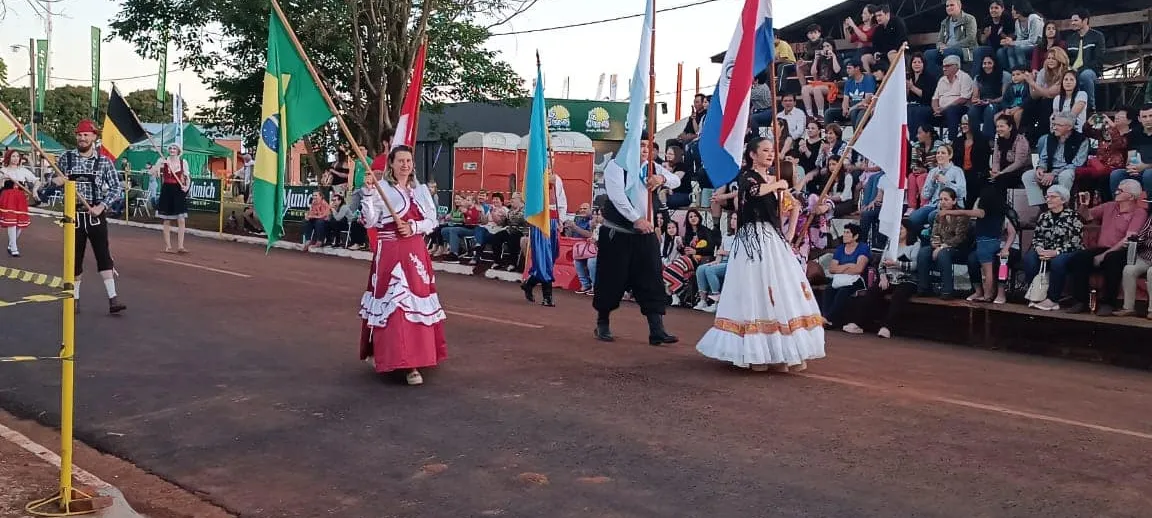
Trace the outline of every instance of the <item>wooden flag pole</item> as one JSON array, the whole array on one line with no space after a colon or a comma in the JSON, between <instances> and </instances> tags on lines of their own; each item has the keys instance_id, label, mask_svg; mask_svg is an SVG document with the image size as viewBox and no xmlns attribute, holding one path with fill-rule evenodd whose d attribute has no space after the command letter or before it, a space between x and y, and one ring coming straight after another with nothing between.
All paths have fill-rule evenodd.
<instances>
[{"instance_id":1,"label":"wooden flag pole","mask_svg":"<svg viewBox=\"0 0 1152 518\"><path fill-rule=\"evenodd\" d=\"M49 156L41 147L38 142L29 135L17 118L15 118L4 103L0 101L0 112L12 122L14 127L21 136L28 139L31 146L41 158L50 165L57 175L67 179L67 175L62 171L56 163L50 160ZM77 197L87 210L91 210L92 207L86 199L77 192Z\"/></svg>"},{"instance_id":2,"label":"wooden flag pole","mask_svg":"<svg viewBox=\"0 0 1152 518\"><path fill-rule=\"evenodd\" d=\"M876 99L881 95L891 78L890 74L900 60L904 59L904 55L907 48L907 43L899 51L895 60L893 60L871 103L865 110L858 128L855 131L839 160L839 167L837 171L833 172L824 186L817 202L816 206L823 204L826 199L830 190L843 170L844 162L851 151L862 130L869 122L876 104ZM806 235L815 218L809 216L803 230L797 233L794 239L799 239L801 235ZM902 170L893 174L905 174ZM885 172L886 175L894 173Z\"/></svg>"},{"instance_id":3,"label":"wooden flag pole","mask_svg":"<svg viewBox=\"0 0 1152 518\"><path fill-rule=\"evenodd\" d=\"M344 137L352 144L352 148L358 159L365 167L368 174L373 178L376 189L394 222L399 226L401 222L399 217L380 184L380 180L372 169L370 163L337 109L333 100L303 48L277 0L271 0L271 4L280 21L284 25L290 39L301 58L322 95L330 110L333 114Z\"/></svg>"}]
</instances>

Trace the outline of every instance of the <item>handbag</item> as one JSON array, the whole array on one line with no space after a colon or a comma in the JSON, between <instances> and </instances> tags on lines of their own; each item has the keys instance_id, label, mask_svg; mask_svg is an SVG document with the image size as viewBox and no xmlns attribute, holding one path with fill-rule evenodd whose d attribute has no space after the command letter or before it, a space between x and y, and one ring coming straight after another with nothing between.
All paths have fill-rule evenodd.
<instances>
[{"instance_id":1,"label":"handbag","mask_svg":"<svg viewBox=\"0 0 1152 518\"><path fill-rule=\"evenodd\" d=\"M862 276L854 274L832 274L831 284L832 288L845 288L851 286L860 280Z\"/></svg>"},{"instance_id":2,"label":"handbag","mask_svg":"<svg viewBox=\"0 0 1152 518\"><path fill-rule=\"evenodd\" d=\"M580 241L573 245L573 258L576 260L584 260L597 257L598 251L596 243L590 239L585 239L587 240Z\"/></svg>"},{"instance_id":3,"label":"handbag","mask_svg":"<svg viewBox=\"0 0 1152 518\"><path fill-rule=\"evenodd\" d=\"M1025 295L1027 301L1037 303L1047 299L1047 294L1049 286L1049 275L1046 266L1048 261L1042 261L1040 267L1040 271L1032 281Z\"/></svg>"}]
</instances>

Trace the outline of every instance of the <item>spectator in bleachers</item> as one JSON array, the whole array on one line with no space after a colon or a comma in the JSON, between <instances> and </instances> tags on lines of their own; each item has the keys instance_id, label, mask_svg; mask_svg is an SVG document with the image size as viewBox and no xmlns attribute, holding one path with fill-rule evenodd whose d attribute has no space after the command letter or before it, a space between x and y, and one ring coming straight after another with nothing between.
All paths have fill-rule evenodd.
<instances>
[{"instance_id":1,"label":"spectator in bleachers","mask_svg":"<svg viewBox=\"0 0 1152 518\"><path fill-rule=\"evenodd\" d=\"M802 264L808 264L811 250L816 249L825 249L828 245L831 228L831 217L834 206L833 202L827 198L820 202L819 195L808 195L806 204L801 193L800 211L797 216L796 235L792 242L794 253ZM816 218L810 225L808 221L812 218Z\"/></svg>"},{"instance_id":2,"label":"spectator in bleachers","mask_svg":"<svg viewBox=\"0 0 1152 518\"><path fill-rule=\"evenodd\" d=\"M834 184L828 191L828 197L834 204L834 210L833 214L835 218L841 218L856 212L857 206L854 196L854 176L847 171L847 161L836 155L829 157L827 166L816 180L822 189L835 176ZM821 191L814 191L816 195Z\"/></svg>"},{"instance_id":3,"label":"spectator in bleachers","mask_svg":"<svg viewBox=\"0 0 1152 518\"><path fill-rule=\"evenodd\" d=\"M890 4L882 4L874 14L874 18L877 25L876 31L873 35L873 50L879 54L882 60L878 67L883 69L894 60L899 51L908 40L908 33L906 25L901 18L892 16Z\"/></svg>"},{"instance_id":4,"label":"spectator in bleachers","mask_svg":"<svg viewBox=\"0 0 1152 518\"><path fill-rule=\"evenodd\" d=\"M872 43L872 38L876 30L876 24L873 18L878 8L875 4L867 4L862 10L860 24L856 24L851 17L846 18L843 25L843 31L848 37L849 41L857 46L856 60L860 62L866 72L870 72L875 62L875 56Z\"/></svg>"},{"instance_id":5,"label":"spectator in bleachers","mask_svg":"<svg viewBox=\"0 0 1152 518\"><path fill-rule=\"evenodd\" d=\"M808 116L804 111L797 108L795 95L790 93L786 93L781 96L781 103L784 109L778 113L778 117L785 122L788 137L795 141L803 137ZM784 151L791 149L791 146L783 149Z\"/></svg>"},{"instance_id":6,"label":"spectator in bleachers","mask_svg":"<svg viewBox=\"0 0 1152 518\"><path fill-rule=\"evenodd\" d=\"M813 174L824 175L823 177L827 178L829 160L834 156L838 157L847 153L847 144L843 139L843 130L837 123L831 123L825 128L824 137L824 142L820 149L816 164L819 171L813 171L807 174ZM809 186L807 192L812 193L820 193L819 189L823 188L823 183L819 183L814 186L810 185L811 181L807 175L802 184ZM813 187L817 187L814 191Z\"/></svg>"},{"instance_id":7,"label":"spectator in bleachers","mask_svg":"<svg viewBox=\"0 0 1152 518\"><path fill-rule=\"evenodd\" d=\"M1137 235L1148 219L1148 211L1139 205L1144 196L1140 183L1131 179L1122 180L1113 200L1090 208L1085 204L1079 205L1079 215L1087 223L1099 222L1100 226L1095 246L1076 252L1068 266L1071 275L1072 293L1075 303L1066 310L1071 313L1082 313L1089 309L1089 277L1095 271L1102 271L1104 282L1098 301L1097 314L1110 315L1120 290L1123 270L1127 263L1127 237Z\"/></svg>"},{"instance_id":8,"label":"spectator in bleachers","mask_svg":"<svg viewBox=\"0 0 1152 518\"><path fill-rule=\"evenodd\" d=\"M592 214L590 231L585 235L581 235L584 241L573 246L574 266L581 286L575 293L593 295L594 287L596 277L597 259L596 255L598 251L596 245L598 238L599 228L602 223L602 216L598 210Z\"/></svg>"},{"instance_id":9,"label":"spectator in bleachers","mask_svg":"<svg viewBox=\"0 0 1152 518\"><path fill-rule=\"evenodd\" d=\"M733 213L727 217L727 230L723 235L720 247L715 250L715 258L709 263L700 265L696 270L696 275L699 300L694 309L707 312L714 313L716 309L716 304L720 295L727 265L729 254L734 244L737 225L737 217Z\"/></svg>"},{"instance_id":10,"label":"spectator in bleachers","mask_svg":"<svg viewBox=\"0 0 1152 518\"><path fill-rule=\"evenodd\" d=\"M750 99L749 132L755 132L756 128L769 126L773 110L773 92L772 88L769 84L769 79L767 69L756 76L750 94Z\"/></svg>"},{"instance_id":11,"label":"spectator in bleachers","mask_svg":"<svg viewBox=\"0 0 1152 518\"><path fill-rule=\"evenodd\" d=\"M945 5L947 16L941 21L938 36L938 42L934 48L926 51L924 55L928 65L933 72L940 75L943 70L939 68L942 57L955 56L962 60L971 62L973 58L973 51L977 45L978 29L977 22L974 16L963 11L960 0L946 0Z\"/></svg>"},{"instance_id":12,"label":"spectator in bleachers","mask_svg":"<svg viewBox=\"0 0 1152 518\"><path fill-rule=\"evenodd\" d=\"M1010 73L1010 82L1006 87L996 118L1005 115L1011 117L1015 128L1021 127L1025 108L1031 101L1031 89L1028 83L1028 77L1029 71L1023 66L1016 66Z\"/></svg>"},{"instance_id":13,"label":"spectator in bleachers","mask_svg":"<svg viewBox=\"0 0 1152 518\"><path fill-rule=\"evenodd\" d=\"M1069 70L1064 73L1060 82L1060 90L1057 96L1053 98L1052 105L1053 113L1070 113L1074 119L1074 130L1082 134L1087 115L1087 93L1078 89L1078 81L1076 72Z\"/></svg>"},{"instance_id":14,"label":"spectator in bleachers","mask_svg":"<svg viewBox=\"0 0 1152 518\"><path fill-rule=\"evenodd\" d=\"M1016 230L1007 219L1007 206L1004 193L992 184L984 184L973 208L965 211L954 211L955 214L965 215L975 219L970 230L973 237L973 245L967 260L969 276L974 292L966 299L970 302L985 302L1004 303L1006 295L1004 283L999 281L995 268L998 261L1005 266L1010 257L1011 248L1015 240Z\"/></svg>"},{"instance_id":15,"label":"spectator in bleachers","mask_svg":"<svg viewBox=\"0 0 1152 518\"><path fill-rule=\"evenodd\" d=\"M932 115L932 101L940 77L926 70L925 59L919 52L912 54L910 64L911 70L907 83L907 88L909 135L909 140L914 140L917 129L930 123Z\"/></svg>"},{"instance_id":16,"label":"spectator in bleachers","mask_svg":"<svg viewBox=\"0 0 1152 518\"><path fill-rule=\"evenodd\" d=\"M944 119L944 127L948 130L948 139L955 139L958 134L961 117L966 114L976 91L974 81L967 73L960 70L962 60L957 56L949 56L944 59L944 75L940 79L932 99L933 114Z\"/></svg>"},{"instance_id":17,"label":"spectator in bleachers","mask_svg":"<svg viewBox=\"0 0 1152 518\"><path fill-rule=\"evenodd\" d=\"M682 133L678 138L682 143L687 144L694 141L698 138L702 124L707 115L707 99L705 95L697 93L693 98L692 111L688 118L687 123Z\"/></svg>"},{"instance_id":18,"label":"spectator in bleachers","mask_svg":"<svg viewBox=\"0 0 1152 518\"><path fill-rule=\"evenodd\" d=\"M821 134L821 129L820 125L815 118L809 118L806 124L806 129L804 135L800 138L796 140L795 147L798 164L806 174L817 169L817 162L824 140Z\"/></svg>"},{"instance_id":19,"label":"spectator in bleachers","mask_svg":"<svg viewBox=\"0 0 1152 518\"><path fill-rule=\"evenodd\" d=\"M691 168L684 160L684 150L682 146L672 145L666 149L664 167L681 179L681 184L674 189L661 188L658 192L661 203L671 210L680 209L691 205L693 189L689 173Z\"/></svg>"},{"instance_id":20,"label":"spectator in bleachers","mask_svg":"<svg viewBox=\"0 0 1152 518\"><path fill-rule=\"evenodd\" d=\"M870 259L870 248L859 241L860 227L854 223L850 223L845 226L842 236L843 243L835 251L827 272L832 275L832 284L825 289L822 308L827 325L834 327L847 325L843 322L845 308L852 297L859 291L865 289L864 275Z\"/></svg>"},{"instance_id":21,"label":"spectator in bleachers","mask_svg":"<svg viewBox=\"0 0 1152 518\"><path fill-rule=\"evenodd\" d=\"M480 225L482 213L473 196L464 197L457 198L457 210L450 214L450 221L442 227L441 232L448 244L449 249L447 257L448 261L455 261L465 252L463 238L472 235L476 227Z\"/></svg>"},{"instance_id":22,"label":"spectator in bleachers","mask_svg":"<svg viewBox=\"0 0 1152 518\"><path fill-rule=\"evenodd\" d=\"M988 140L974 131L966 114L961 122L959 136L953 143L954 150L957 154L956 161L964 173L966 186L973 191L960 206L965 209L970 209L976 202L975 194L978 194L989 178L989 168L991 151Z\"/></svg>"},{"instance_id":23,"label":"spectator in bleachers","mask_svg":"<svg viewBox=\"0 0 1152 518\"><path fill-rule=\"evenodd\" d=\"M1038 71L1042 69L1049 49L1059 48L1066 51L1065 43L1060 37L1058 26L1055 21L1049 20L1044 24L1043 35L1040 40L1038 45L1033 49L1030 62L1031 70Z\"/></svg>"},{"instance_id":24,"label":"spectator in bleachers","mask_svg":"<svg viewBox=\"0 0 1152 518\"><path fill-rule=\"evenodd\" d=\"M809 75L816 76L815 67L812 66L816 57L824 47L824 40L821 26L817 24L810 24L806 30L806 36L807 40L804 48L797 62L797 75L801 85L806 84L805 77Z\"/></svg>"},{"instance_id":25,"label":"spectator in bleachers","mask_svg":"<svg viewBox=\"0 0 1152 518\"><path fill-rule=\"evenodd\" d=\"M924 186L921 192L921 207L911 212L908 217L917 228L922 228L936 219L944 189L951 190L953 204L957 206L963 206L966 198L966 184L964 172L953 163L954 155L952 147L948 145L941 145L936 152L936 166L930 170L925 180Z\"/></svg>"},{"instance_id":26,"label":"spectator in bleachers","mask_svg":"<svg viewBox=\"0 0 1152 518\"><path fill-rule=\"evenodd\" d=\"M917 230L913 229L908 221L903 220L901 227L897 252L897 260L883 259L878 269L879 277L877 285L869 288L867 296L860 298L855 305L857 316L842 329L848 333L858 334L864 331L856 322L873 322L884 306L884 297L888 294L887 310L879 320L880 325L877 335L883 338L891 338L893 328L897 328L901 321L900 317L912 296L917 292L917 260L921 246Z\"/></svg>"},{"instance_id":27,"label":"spectator in bleachers","mask_svg":"<svg viewBox=\"0 0 1152 518\"><path fill-rule=\"evenodd\" d=\"M916 140L911 150L910 155L907 188L907 203L910 210L922 208L921 196L929 171L936 167L937 150L944 144L938 139L935 129L929 124L923 124L916 129Z\"/></svg>"},{"instance_id":28,"label":"spectator in bleachers","mask_svg":"<svg viewBox=\"0 0 1152 518\"><path fill-rule=\"evenodd\" d=\"M1043 35L1044 22L1040 15L1035 12L1028 0L1015 0L1011 8L1012 17L1015 22L1012 34L1006 34L1002 36L999 60L1009 68L1030 65L1032 52L1039 43Z\"/></svg>"},{"instance_id":29,"label":"spectator in bleachers","mask_svg":"<svg viewBox=\"0 0 1152 518\"><path fill-rule=\"evenodd\" d=\"M476 265L482 257L484 248L492 243L495 236L507 232L507 221L508 209L504 204L503 193L492 193L487 212L481 218L481 224L476 227L473 232L473 247L470 253L472 257L470 264ZM495 257L500 254L500 249L493 245L492 252ZM568 229L571 222L566 220L563 228Z\"/></svg>"},{"instance_id":30,"label":"spectator in bleachers","mask_svg":"<svg viewBox=\"0 0 1152 518\"><path fill-rule=\"evenodd\" d=\"M326 223L329 216L330 210L328 202L325 200L321 191L318 190L313 192L309 209L305 216L305 220L303 228L302 235L305 241L304 246L304 251L308 252L312 246L321 246L326 236Z\"/></svg>"},{"instance_id":31,"label":"spectator in bleachers","mask_svg":"<svg viewBox=\"0 0 1152 518\"><path fill-rule=\"evenodd\" d=\"M860 120L876 92L877 84L874 78L870 75L864 74L860 64L856 62L847 62L846 67L848 76L844 84L842 103L840 107L831 107L826 110L825 117L827 121L850 121L853 127L859 127Z\"/></svg>"},{"instance_id":32,"label":"spectator in bleachers","mask_svg":"<svg viewBox=\"0 0 1152 518\"><path fill-rule=\"evenodd\" d=\"M494 255L494 268L504 268L510 271L516 269L524 243L527 239L528 227L524 214L524 205L522 197L515 193L512 197L504 221L505 226L504 231L493 234L488 240Z\"/></svg>"},{"instance_id":33,"label":"spectator in bleachers","mask_svg":"<svg viewBox=\"0 0 1152 518\"><path fill-rule=\"evenodd\" d=\"M941 282L940 297L946 300L952 298L954 289L953 274L953 267L955 260L962 259L961 250L967 242L971 220L969 216L955 214L953 210L961 208L962 199L958 196L958 192L951 187L942 187L940 191L929 240L930 247L922 247L916 260L918 277L918 295L923 297L932 295L931 273L934 269L939 272ZM918 221L910 219L913 228L920 228Z\"/></svg>"},{"instance_id":34,"label":"spectator in bleachers","mask_svg":"<svg viewBox=\"0 0 1152 518\"><path fill-rule=\"evenodd\" d=\"M1022 130L1027 134L1034 128L1038 129L1037 134L1047 133L1048 124L1052 113L1052 100L1060 94L1061 81L1068 68L1068 62L1067 53L1060 47L1049 49L1042 69L1035 73L1028 73L1025 77L1029 85L1032 102L1025 104L1021 125Z\"/></svg>"},{"instance_id":35,"label":"spectator in bleachers","mask_svg":"<svg viewBox=\"0 0 1152 518\"><path fill-rule=\"evenodd\" d=\"M830 40L826 41L820 40L821 48L814 52L810 68L812 72L812 80L805 83L801 91L801 97L808 114L820 121L825 117L825 102L832 103L840 93L836 82L842 70L835 48L834 42Z\"/></svg>"},{"instance_id":36,"label":"spectator in bleachers","mask_svg":"<svg viewBox=\"0 0 1152 518\"><path fill-rule=\"evenodd\" d=\"M1135 306L1138 284L1139 278L1146 278L1146 288L1152 288L1152 218L1149 218L1139 232L1131 238L1136 244L1136 257L1133 264L1127 264L1123 267L1122 276L1123 305L1121 309L1114 312L1113 316L1132 316L1135 312ZM1152 320L1152 307L1150 307L1147 317Z\"/></svg>"},{"instance_id":37,"label":"spectator in bleachers","mask_svg":"<svg viewBox=\"0 0 1152 518\"><path fill-rule=\"evenodd\" d=\"M1036 226L1031 248L1023 257L1023 267L1028 285L1039 274L1041 261L1048 261L1049 286L1046 300L1029 303L1029 307L1048 311L1059 310L1059 305L1056 301L1062 298L1069 264L1076 252L1082 249L1083 237L1083 222L1078 215L1069 208L1070 194L1069 189L1061 185L1053 185L1048 188L1045 198L1048 210L1040 215Z\"/></svg>"},{"instance_id":38,"label":"spectator in bleachers","mask_svg":"<svg viewBox=\"0 0 1152 518\"><path fill-rule=\"evenodd\" d=\"M1110 176L1110 184L1114 193L1122 179L1127 178L1139 179L1146 194L1152 194L1152 102L1141 107L1139 114L1140 131L1133 130L1129 135L1128 142L1129 159L1126 167L1112 172Z\"/></svg>"},{"instance_id":39,"label":"spectator in bleachers","mask_svg":"<svg viewBox=\"0 0 1152 518\"><path fill-rule=\"evenodd\" d=\"M1022 179L1029 206L1040 206L1046 203L1045 191L1049 186L1060 185L1065 191L1070 191L1074 181L1076 168L1085 165L1088 153L1088 139L1073 130L1074 121L1070 114L1063 112L1053 115L1052 132L1038 141L1039 162L1037 167L1024 173Z\"/></svg>"},{"instance_id":40,"label":"spectator in bleachers","mask_svg":"<svg viewBox=\"0 0 1152 518\"><path fill-rule=\"evenodd\" d=\"M326 231L325 246L342 246L339 239L341 233L351 230L349 226L352 214L350 207L346 204L343 196L333 193L330 205L329 216L326 225Z\"/></svg>"},{"instance_id":41,"label":"spectator in bleachers","mask_svg":"<svg viewBox=\"0 0 1152 518\"><path fill-rule=\"evenodd\" d=\"M974 51L972 74L976 75L985 56L992 56L1002 70L1010 68L1006 60L998 59L1002 38L1006 35L1011 35L1014 28L1014 24L1003 18L1005 7L1003 0L993 0L989 5L989 20L982 30L980 38L980 46Z\"/></svg>"},{"instance_id":42,"label":"spectator in bleachers","mask_svg":"<svg viewBox=\"0 0 1152 518\"><path fill-rule=\"evenodd\" d=\"M680 233L679 224L672 219L665 222L664 230L659 237L659 242L663 267L663 278L666 291L670 299L669 306L681 306L681 295L690 290L690 280L694 274L695 263L692 256L685 253L690 250L685 245Z\"/></svg>"},{"instance_id":43,"label":"spectator in bleachers","mask_svg":"<svg viewBox=\"0 0 1152 518\"><path fill-rule=\"evenodd\" d=\"M976 87L973 92L973 99L968 111L968 118L973 130L977 131L985 141L990 141L994 138L995 130L994 117L999 110L1011 80L1011 75L1003 71L992 56L984 56L978 72L974 79Z\"/></svg>"},{"instance_id":44,"label":"spectator in bleachers","mask_svg":"<svg viewBox=\"0 0 1152 518\"><path fill-rule=\"evenodd\" d=\"M1010 115L1005 114L999 116L996 121L996 137L993 141L990 176L998 188L1003 189L1015 188L1021 184L1022 175L1032 165L1031 158L1031 148L1026 138L1017 128L1014 118Z\"/></svg>"},{"instance_id":45,"label":"spectator in bleachers","mask_svg":"<svg viewBox=\"0 0 1152 518\"><path fill-rule=\"evenodd\" d=\"M783 91L786 78L795 76L797 60L791 44L781 38L779 33L775 33L773 61L776 68L776 83L774 87L778 91ZM766 84L768 78L764 78Z\"/></svg>"},{"instance_id":46,"label":"spectator in bleachers","mask_svg":"<svg viewBox=\"0 0 1152 518\"><path fill-rule=\"evenodd\" d=\"M1126 165L1128 140L1133 124L1138 118L1137 112L1129 107L1116 112L1114 119L1102 113L1097 113L1093 119L1093 123L1086 126L1084 133L1086 137L1097 140L1098 144L1095 156L1090 157L1085 165L1076 169L1076 179L1082 185L1088 185L1100 191L1102 199L1109 199L1115 191L1109 191L1108 179L1113 170L1122 170Z\"/></svg>"}]
</instances>

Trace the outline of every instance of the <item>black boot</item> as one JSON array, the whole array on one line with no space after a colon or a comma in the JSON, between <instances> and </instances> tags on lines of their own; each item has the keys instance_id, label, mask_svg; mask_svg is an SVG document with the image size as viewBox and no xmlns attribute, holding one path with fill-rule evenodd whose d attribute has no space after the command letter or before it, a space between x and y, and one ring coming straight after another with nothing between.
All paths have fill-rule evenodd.
<instances>
[{"instance_id":1,"label":"black boot","mask_svg":"<svg viewBox=\"0 0 1152 518\"><path fill-rule=\"evenodd\" d=\"M555 305L553 299L553 285L550 281L542 284L542 305L548 307L554 307Z\"/></svg>"},{"instance_id":2,"label":"black boot","mask_svg":"<svg viewBox=\"0 0 1152 518\"><path fill-rule=\"evenodd\" d=\"M649 326L649 344L655 346L671 344L678 342L678 337L668 334L664 328L663 321L663 315L659 314L646 314Z\"/></svg>"},{"instance_id":3,"label":"black boot","mask_svg":"<svg viewBox=\"0 0 1152 518\"><path fill-rule=\"evenodd\" d=\"M109 314L117 314L125 310L127 306L121 302L117 297L111 297L109 300Z\"/></svg>"},{"instance_id":4,"label":"black boot","mask_svg":"<svg viewBox=\"0 0 1152 518\"><path fill-rule=\"evenodd\" d=\"M534 292L534 288L538 281L533 277L529 275L529 278L521 284L521 288L527 301L531 302L535 302Z\"/></svg>"},{"instance_id":5,"label":"black boot","mask_svg":"<svg viewBox=\"0 0 1152 518\"><path fill-rule=\"evenodd\" d=\"M610 330L610 312L599 312L597 318L596 327L594 331L594 335L598 340L606 342L614 342L615 339Z\"/></svg>"}]
</instances>

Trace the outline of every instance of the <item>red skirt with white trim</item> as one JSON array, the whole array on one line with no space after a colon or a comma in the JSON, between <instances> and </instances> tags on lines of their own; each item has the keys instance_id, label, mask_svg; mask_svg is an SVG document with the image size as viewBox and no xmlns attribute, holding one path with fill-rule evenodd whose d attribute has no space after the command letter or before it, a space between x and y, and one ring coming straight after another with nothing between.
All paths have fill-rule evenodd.
<instances>
[{"instance_id":1,"label":"red skirt with white trim","mask_svg":"<svg viewBox=\"0 0 1152 518\"><path fill-rule=\"evenodd\" d=\"M443 323L446 317L436 293L434 271L422 234L399 239L389 230L380 230L368 286L362 298L359 313L362 320L360 359L373 358L378 373L435 366L447 357Z\"/></svg>"},{"instance_id":2,"label":"red skirt with white trim","mask_svg":"<svg viewBox=\"0 0 1152 518\"><path fill-rule=\"evenodd\" d=\"M0 192L0 228L7 228L11 227L24 228L30 226L30 217L28 213L29 206L27 197L24 191L18 187L6 185Z\"/></svg>"}]
</instances>

